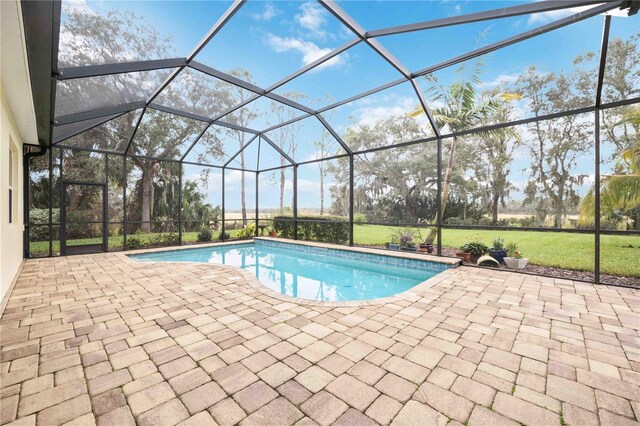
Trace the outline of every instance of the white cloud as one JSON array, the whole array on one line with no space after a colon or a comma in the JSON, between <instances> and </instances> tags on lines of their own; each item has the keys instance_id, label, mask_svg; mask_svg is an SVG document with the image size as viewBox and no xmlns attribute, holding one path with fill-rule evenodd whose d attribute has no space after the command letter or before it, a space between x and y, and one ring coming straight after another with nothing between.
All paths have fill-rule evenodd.
<instances>
[{"instance_id":1,"label":"white cloud","mask_svg":"<svg viewBox=\"0 0 640 426\"><path fill-rule=\"evenodd\" d=\"M305 66L324 56L333 50L329 48L321 48L312 42L296 38L285 38L269 33L267 36L267 44L278 53L293 51L302 54L302 63ZM341 65L344 63L347 56L345 54L341 54L330 59L319 66L316 69L326 68Z\"/></svg>"},{"instance_id":2,"label":"white cloud","mask_svg":"<svg viewBox=\"0 0 640 426\"><path fill-rule=\"evenodd\" d=\"M323 38L326 36L326 32L323 28L327 22L326 15L327 13L323 7L314 2L305 2L300 7L301 13L295 15L294 18L299 25L309 31L312 36Z\"/></svg>"},{"instance_id":3,"label":"white cloud","mask_svg":"<svg viewBox=\"0 0 640 426\"><path fill-rule=\"evenodd\" d=\"M67 14L71 11L77 11L82 12L86 14L93 15L98 14L87 4L86 0L65 0L62 4L63 13Z\"/></svg>"},{"instance_id":4,"label":"white cloud","mask_svg":"<svg viewBox=\"0 0 640 426\"><path fill-rule=\"evenodd\" d=\"M514 83L518 79L519 75L517 74L500 74L493 80L488 82L484 82L479 85L482 87L488 89L494 88L503 84Z\"/></svg>"},{"instance_id":5,"label":"white cloud","mask_svg":"<svg viewBox=\"0 0 640 426\"><path fill-rule=\"evenodd\" d=\"M363 102L362 106L354 111L354 118L359 125L366 125L373 126L378 122L386 119L392 116L405 116L409 113L417 108L419 104L417 99L409 97L385 97L378 102L374 102L376 106L370 106L372 102ZM420 115L415 119L427 125L427 119L425 115Z\"/></svg>"},{"instance_id":6,"label":"white cloud","mask_svg":"<svg viewBox=\"0 0 640 426\"><path fill-rule=\"evenodd\" d=\"M259 13L251 13L252 18L256 20L269 21L278 15L282 13L282 11L278 9L271 3L266 3L263 11Z\"/></svg>"},{"instance_id":7,"label":"white cloud","mask_svg":"<svg viewBox=\"0 0 640 426\"><path fill-rule=\"evenodd\" d=\"M597 3L596 5L592 5L577 7L563 9L550 11L537 13L530 16L527 22L528 25L538 25L543 24L569 16L592 8L598 6Z\"/></svg>"}]
</instances>

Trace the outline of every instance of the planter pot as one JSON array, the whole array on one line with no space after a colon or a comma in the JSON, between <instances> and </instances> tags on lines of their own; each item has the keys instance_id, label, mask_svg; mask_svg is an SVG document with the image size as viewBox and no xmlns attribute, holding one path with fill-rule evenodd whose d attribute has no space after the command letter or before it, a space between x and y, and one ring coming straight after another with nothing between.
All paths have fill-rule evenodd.
<instances>
[{"instance_id":1,"label":"planter pot","mask_svg":"<svg viewBox=\"0 0 640 426\"><path fill-rule=\"evenodd\" d=\"M412 252L416 252L417 248L415 246L413 247L402 246L401 249L403 251Z\"/></svg>"},{"instance_id":2,"label":"planter pot","mask_svg":"<svg viewBox=\"0 0 640 426\"><path fill-rule=\"evenodd\" d=\"M511 269L523 269L527 266L528 262L528 258L523 258L505 257L504 260L506 265Z\"/></svg>"},{"instance_id":3,"label":"planter pot","mask_svg":"<svg viewBox=\"0 0 640 426\"><path fill-rule=\"evenodd\" d=\"M385 248L388 249L390 248L390 243L388 242L385 243Z\"/></svg>"},{"instance_id":4,"label":"planter pot","mask_svg":"<svg viewBox=\"0 0 640 426\"><path fill-rule=\"evenodd\" d=\"M433 245L431 244L420 244L419 246L419 250L420 252L433 253Z\"/></svg>"},{"instance_id":5,"label":"planter pot","mask_svg":"<svg viewBox=\"0 0 640 426\"><path fill-rule=\"evenodd\" d=\"M397 244L390 243L389 245L389 249L392 250L399 250L399 245Z\"/></svg>"},{"instance_id":6,"label":"planter pot","mask_svg":"<svg viewBox=\"0 0 640 426\"><path fill-rule=\"evenodd\" d=\"M270 231L269 234L270 237L277 237L277 235L276 231Z\"/></svg>"},{"instance_id":7,"label":"planter pot","mask_svg":"<svg viewBox=\"0 0 640 426\"><path fill-rule=\"evenodd\" d=\"M471 253L467 252L456 252L456 257L458 257L462 258L464 263L470 263L471 259Z\"/></svg>"},{"instance_id":8,"label":"planter pot","mask_svg":"<svg viewBox=\"0 0 640 426\"><path fill-rule=\"evenodd\" d=\"M489 255L495 259L499 263L504 263L504 259L507 255L507 250L495 250L491 247L489 250Z\"/></svg>"}]
</instances>

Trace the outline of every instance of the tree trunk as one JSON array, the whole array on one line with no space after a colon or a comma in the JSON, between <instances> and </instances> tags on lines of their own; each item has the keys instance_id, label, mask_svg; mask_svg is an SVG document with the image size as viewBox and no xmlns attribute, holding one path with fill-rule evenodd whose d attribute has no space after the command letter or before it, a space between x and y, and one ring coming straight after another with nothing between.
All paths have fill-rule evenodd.
<instances>
[{"instance_id":1,"label":"tree trunk","mask_svg":"<svg viewBox=\"0 0 640 426\"><path fill-rule=\"evenodd\" d=\"M320 215L324 215L324 167L322 162L319 162L320 172Z\"/></svg>"},{"instance_id":2,"label":"tree trunk","mask_svg":"<svg viewBox=\"0 0 640 426\"><path fill-rule=\"evenodd\" d=\"M143 223L141 225L141 231L147 233L151 232L151 226L150 222L151 218L151 214L153 209L153 187L152 176L150 170L146 169L142 169L142 206L141 219Z\"/></svg>"},{"instance_id":3,"label":"tree trunk","mask_svg":"<svg viewBox=\"0 0 640 426\"><path fill-rule=\"evenodd\" d=\"M492 206L492 222L494 225L497 224L498 218L498 204L500 199L500 195L498 193L494 193L493 195Z\"/></svg>"},{"instance_id":4,"label":"tree trunk","mask_svg":"<svg viewBox=\"0 0 640 426\"><path fill-rule=\"evenodd\" d=\"M453 166L455 158L456 148L458 137L453 137L449 154L445 176L442 189L440 207L440 213L442 218L444 218L444 214L448 198L453 171ZM429 227L425 241L426 244L432 244L437 234L437 227ZM437 221L437 213L432 223L434 225Z\"/></svg>"},{"instance_id":5,"label":"tree trunk","mask_svg":"<svg viewBox=\"0 0 640 426\"><path fill-rule=\"evenodd\" d=\"M441 200L441 215L443 218L448 198L453 171L453 165L454 165L456 149L458 138L454 137L452 141L449 155L445 177L443 185Z\"/></svg>"},{"instance_id":6,"label":"tree trunk","mask_svg":"<svg viewBox=\"0 0 640 426\"><path fill-rule=\"evenodd\" d=\"M285 180L285 169L281 167L280 172L280 214L282 215L284 212L284 202ZM284 166L284 158L282 158L281 161L281 166Z\"/></svg>"},{"instance_id":7,"label":"tree trunk","mask_svg":"<svg viewBox=\"0 0 640 426\"><path fill-rule=\"evenodd\" d=\"M246 187L245 174L244 169L241 173L241 202L242 222L243 226L247 226L246 196ZM241 168L243 169L245 168L244 151L240 153L241 161Z\"/></svg>"},{"instance_id":8,"label":"tree trunk","mask_svg":"<svg viewBox=\"0 0 640 426\"><path fill-rule=\"evenodd\" d=\"M563 214L562 207L562 203L558 203L558 205L555 210L554 219L554 225L557 229L562 227L562 220Z\"/></svg>"}]
</instances>

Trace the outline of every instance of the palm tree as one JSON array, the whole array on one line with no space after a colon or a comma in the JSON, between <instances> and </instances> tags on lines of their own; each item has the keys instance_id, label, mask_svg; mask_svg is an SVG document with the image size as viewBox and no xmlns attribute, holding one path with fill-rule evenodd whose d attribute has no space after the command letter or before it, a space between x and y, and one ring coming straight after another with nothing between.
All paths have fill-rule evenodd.
<instances>
[{"instance_id":1,"label":"palm tree","mask_svg":"<svg viewBox=\"0 0 640 426\"><path fill-rule=\"evenodd\" d=\"M508 100L507 96L489 97L479 97L476 88L482 84L478 76L481 71L482 63L477 61L468 78L453 83L448 87L439 84L436 76L430 75L425 77L433 84L426 92L431 92L430 101L436 105L431 111L436 125L441 129L446 126L451 133L474 128L499 107L501 103ZM453 169L456 158L456 148L460 137L454 136L451 141L445 176L441 195L440 212L443 217L448 198L453 174ZM424 244L432 244L438 231L435 227L429 227ZM416 117L426 112L421 106L409 114L410 117ZM437 220L437 213L433 220L427 223L434 224ZM464 70L464 65L455 71L460 72Z\"/></svg>"},{"instance_id":2,"label":"palm tree","mask_svg":"<svg viewBox=\"0 0 640 426\"><path fill-rule=\"evenodd\" d=\"M602 177L600 187L600 207L602 216L612 216L618 213L636 210L635 228L640 230L640 107L636 107L623 115L622 119L616 123L612 127L629 124L634 128L635 134L632 147L623 151L618 160L613 174ZM594 220L595 212L595 202L594 187L592 187L579 205L579 221L583 224L589 224Z\"/></svg>"}]
</instances>

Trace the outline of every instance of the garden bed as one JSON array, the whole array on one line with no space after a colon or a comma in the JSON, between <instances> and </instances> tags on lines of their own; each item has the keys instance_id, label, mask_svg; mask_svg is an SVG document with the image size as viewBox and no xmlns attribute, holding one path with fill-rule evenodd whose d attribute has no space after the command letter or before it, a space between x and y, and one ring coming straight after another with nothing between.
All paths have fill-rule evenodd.
<instances>
[{"instance_id":1,"label":"garden bed","mask_svg":"<svg viewBox=\"0 0 640 426\"><path fill-rule=\"evenodd\" d=\"M525 269L521 270L515 270L507 268L502 264L501 270L549 276L559 278L589 282L593 282L595 274L591 271L574 270L570 269L536 265L529 263ZM640 288L640 277L612 275L610 274L601 274L600 277L601 284L606 284L621 285ZM448 247L442 247L442 255L452 257L456 257L457 249ZM385 249L383 245L366 245L366 247L373 247ZM434 246L434 255L437 249ZM465 265L475 265L475 263Z\"/></svg>"}]
</instances>

